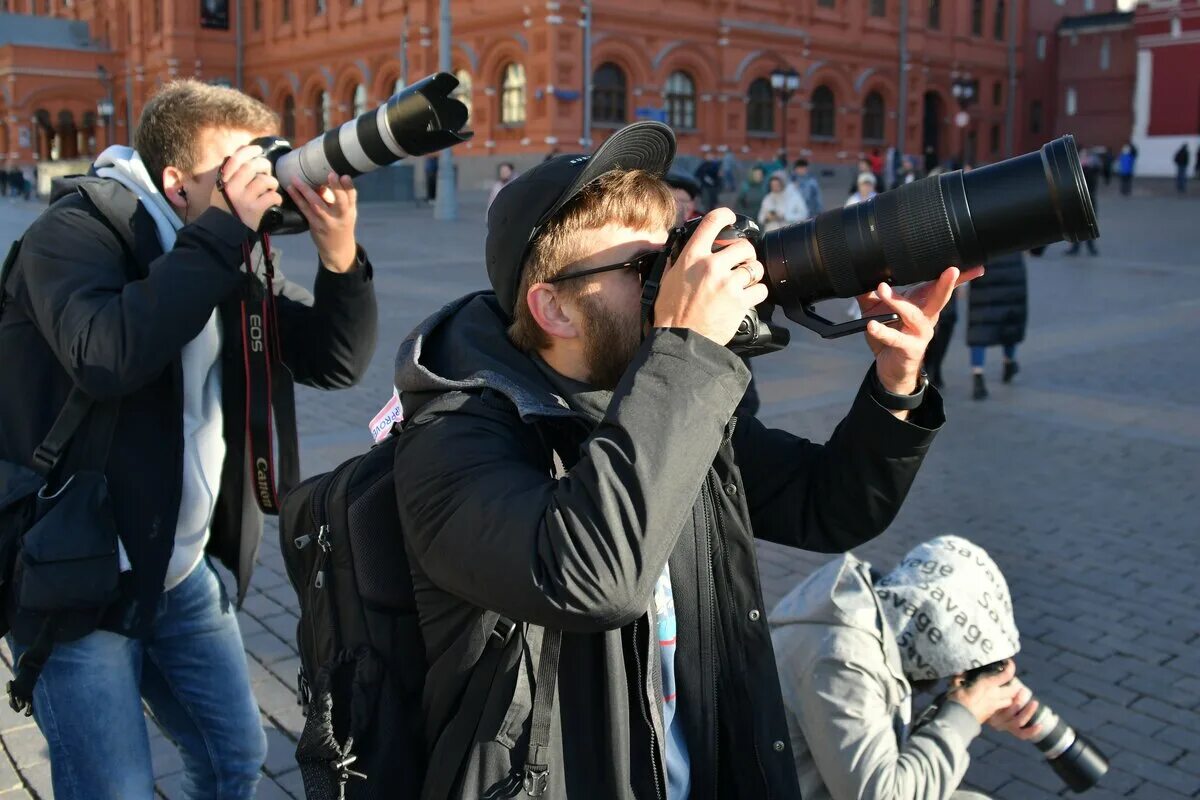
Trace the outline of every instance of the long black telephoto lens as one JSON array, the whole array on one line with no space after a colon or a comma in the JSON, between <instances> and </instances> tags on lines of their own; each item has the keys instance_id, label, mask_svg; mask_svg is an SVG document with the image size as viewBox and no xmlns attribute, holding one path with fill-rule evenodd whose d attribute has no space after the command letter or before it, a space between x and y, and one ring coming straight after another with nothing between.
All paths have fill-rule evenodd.
<instances>
[{"instance_id":1,"label":"long black telephoto lens","mask_svg":"<svg viewBox=\"0 0 1200 800\"><path fill-rule=\"evenodd\" d=\"M1038 737L1031 740L1051 766L1054 771L1071 790L1080 793L1092 788L1108 771L1109 763L1106 757L1093 743L1078 733L1049 706L1040 700L1039 707L1026 727L1042 726ZM964 682L968 685L983 675L1001 672L1006 662L1002 661L969 670L964 675ZM1029 691L1018 678L1013 678L1009 685L1015 685ZM1028 696L1031 700L1034 696L1029 692Z\"/></svg>"},{"instance_id":2,"label":"long black telephoto lens","mask_svg":"<svg viewBox=\"0 0 1200 800\"><path fill-rule=\"evenodd\" d=\"M460 82L450 73L436 73L407 87L376 108L293 149L286 140L274 137L255 140L264 150L282 187L287 187L295 177L313 187L324 185L330 172L354 177L412 156L421 156L467 141L474 134L461 130L467 123L468 113L465 104L450 95ZM264 215L260 230L276 234L300 232L307 229L307 222L283 192L284 206L269 209Z\"/></svg>"},{"instance_id":3,"label":"long black telephoto lens","mask_svg":"<svg viewBox=\"0 0 1200 800\"><path fill-rule=\"evenodd\" d=\"M912 182L856 205L824 213L811 220L764 234L758 251L766 270L770 301L782 307L789 318L803 316L803 308L817 301L835 297L850 298L870 291L881 282L903 285L934 279L948 266L973 267L994 256L1063 241L1076 242L1098 238L1098 227L1073 136L1068 135L1050 142L1037 151L966 172L956 171Z\"/></svg>"}]
</instances>

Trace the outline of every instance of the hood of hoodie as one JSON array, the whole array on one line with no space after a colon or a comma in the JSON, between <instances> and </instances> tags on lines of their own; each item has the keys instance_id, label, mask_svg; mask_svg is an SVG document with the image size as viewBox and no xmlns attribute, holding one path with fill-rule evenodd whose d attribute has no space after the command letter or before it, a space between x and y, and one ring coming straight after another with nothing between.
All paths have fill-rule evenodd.
<instances>
[{"instance_id":1,"label":"hood of hoodie","mask_svg":"<svg viewBox=\"0 0 1200 800\"><path fill-rule=\"evenodd\" d=\"M493 292L484 291L464 296L451 302L419 324L403 341L396 356L395 385L400 394L405 418L409 418L433 396L450 391L477 391L489 389L508 397L524 420L533 417L579 417L556 391L531 358L516 348L507 335L508 321Z\"/></svg>"},{"instance_id":2,"label":"hood of hoodie","mask_svg":"<svg viewBox=\"0 0 1200 800\"><path fill-rule=\"evenodd\" d=\"M847 627L870 633L884 649L886 663L894 678L905 681L899 648L883 614L879 599L874 590L869 564L847 552L823 566L795 587L777 605L768 617L773 636L816 634L818 628Z\"/></svg>"}]
</instances>

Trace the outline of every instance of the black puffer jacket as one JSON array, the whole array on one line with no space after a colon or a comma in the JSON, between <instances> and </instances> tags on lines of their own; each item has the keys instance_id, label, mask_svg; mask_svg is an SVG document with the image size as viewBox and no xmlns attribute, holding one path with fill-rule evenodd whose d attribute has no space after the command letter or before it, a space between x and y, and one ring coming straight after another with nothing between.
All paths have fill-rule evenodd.
<instances>
[{"instance_id":1,"label":"black puffer jacket","mask_svg":"<svg viewBox=\"0 0 1200 800\"><path fill-rule=\"evenodd\" d=\"M91 177L64 184L50 208L29 227L6 289L11 294L0 325L0 458L28 465L74 384L97 399L121 398L121 406L105 472L119 534L134 570L123 601L112 608L103 626L132 635L145 635L153 618L172 550L179 508L183 465L183 399L181 349L201 331L216 307L222 309L222 403L226 451L207 549L237 576L240 599L248 585L261 535L262 516L246 492L250 482L245 475L245 393L238 292L243 280L241 245L251 231L229 214L212 208L179 231L175 247L164 255L153 220L132 192L114 180ZM376 345L377 313L369 263L345 275L318 268L313 295L290 281L277 282L283 361L296 382L323 388L350 386L364 373ZM76 438L88 437L87 421Z\"/></svg>"},{"instance_id":2,"label":"black puffer jacket","mask_svg":"<svg viewBox=\"0 0 1200 800\"><path fill-rule=\"evenodd\" d=\"M988 346L1017 344L1024 340L1027 315L1027 291L1026 268L1023 253L995 257L987 261L985 274L969 283L967 346Z\"/></svg>"},{"instance_id":3,"label":"black puffer jacket","mask_svg":"<svg viewBox=\"0 0 1200 800\"><path fill-rule=\"evenodd\" d=\"M940 399L932 391L910 422L900 422L862 390L826 446L731 416L745 389L749 371L729 350L687 330L657 330L644 342L599 425L569 408L534 362L511 346L493 294L461 298L421 325L400 348L396 378L411 426L397 443L395 481L429 663L424 708L432 768L457 772L455 797L475 800L506 781L525 761L532 674L536 676L540 625L563 633L548 798L664 798L666 790L658 647L650 611L655 582L669 562L676 608L678 706L693 770L691 798L794 798L799 796L759 580L753 536L826 553L845 551L881 533L894 517L943 418ZM527 624L494 680L470 754L448 753L438 738L458 712L463 689L489 638L492 618L486 609ZM471 399L452 412L418 411L430 398L448 391L466 391ZM544 435L570 468L564 479L548 475Z\"/></svg>"}]
</instances>

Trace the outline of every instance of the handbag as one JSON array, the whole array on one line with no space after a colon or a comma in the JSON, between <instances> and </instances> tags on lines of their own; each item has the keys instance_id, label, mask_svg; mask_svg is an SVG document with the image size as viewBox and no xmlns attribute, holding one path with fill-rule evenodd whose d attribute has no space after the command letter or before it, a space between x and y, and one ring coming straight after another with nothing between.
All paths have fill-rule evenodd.
<instances>
[{"instance_id":1,"label":"handbag","mask_svg":"<svg viewBox=\"0 0 1200 800\"><path fill-rule=\"evenodd\" d=\"M46 437L34 454L32 467L0 460L0 603L4 604L0 618L17 640L30 645L14 665L14 679L7 685L10 705L16 712L32 713L32 690L55 643L73 641L95 630L104 611L119 597L119 563L117 530L103 470L115 428L119 400L97 403L75 386ZM69 444L89 416L92 420L87 458L73 458L87 448L74 448L72 460L93 465L60 477L58 472Z\"/></svg>"}]
</instances>

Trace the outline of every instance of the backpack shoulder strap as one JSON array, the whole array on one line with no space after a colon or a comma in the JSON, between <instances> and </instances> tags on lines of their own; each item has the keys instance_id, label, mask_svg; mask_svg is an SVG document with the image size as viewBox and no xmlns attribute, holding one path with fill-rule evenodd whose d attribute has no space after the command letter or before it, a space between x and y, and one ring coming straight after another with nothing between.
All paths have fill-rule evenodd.
<instances>
[{"instance_id":1,"label":"backpack shoulder strap","mask_svg":"<svg viewBox=\"0 0 1200 800\"><path fill-rule=\"evenodd\" d=\"M2 316L5 307L8 301L8 296L7 285L18 255L23 239L23 237L13 241L6 256L2 266L0 266L0 316Z\"/></svg>"}]
</instances>

